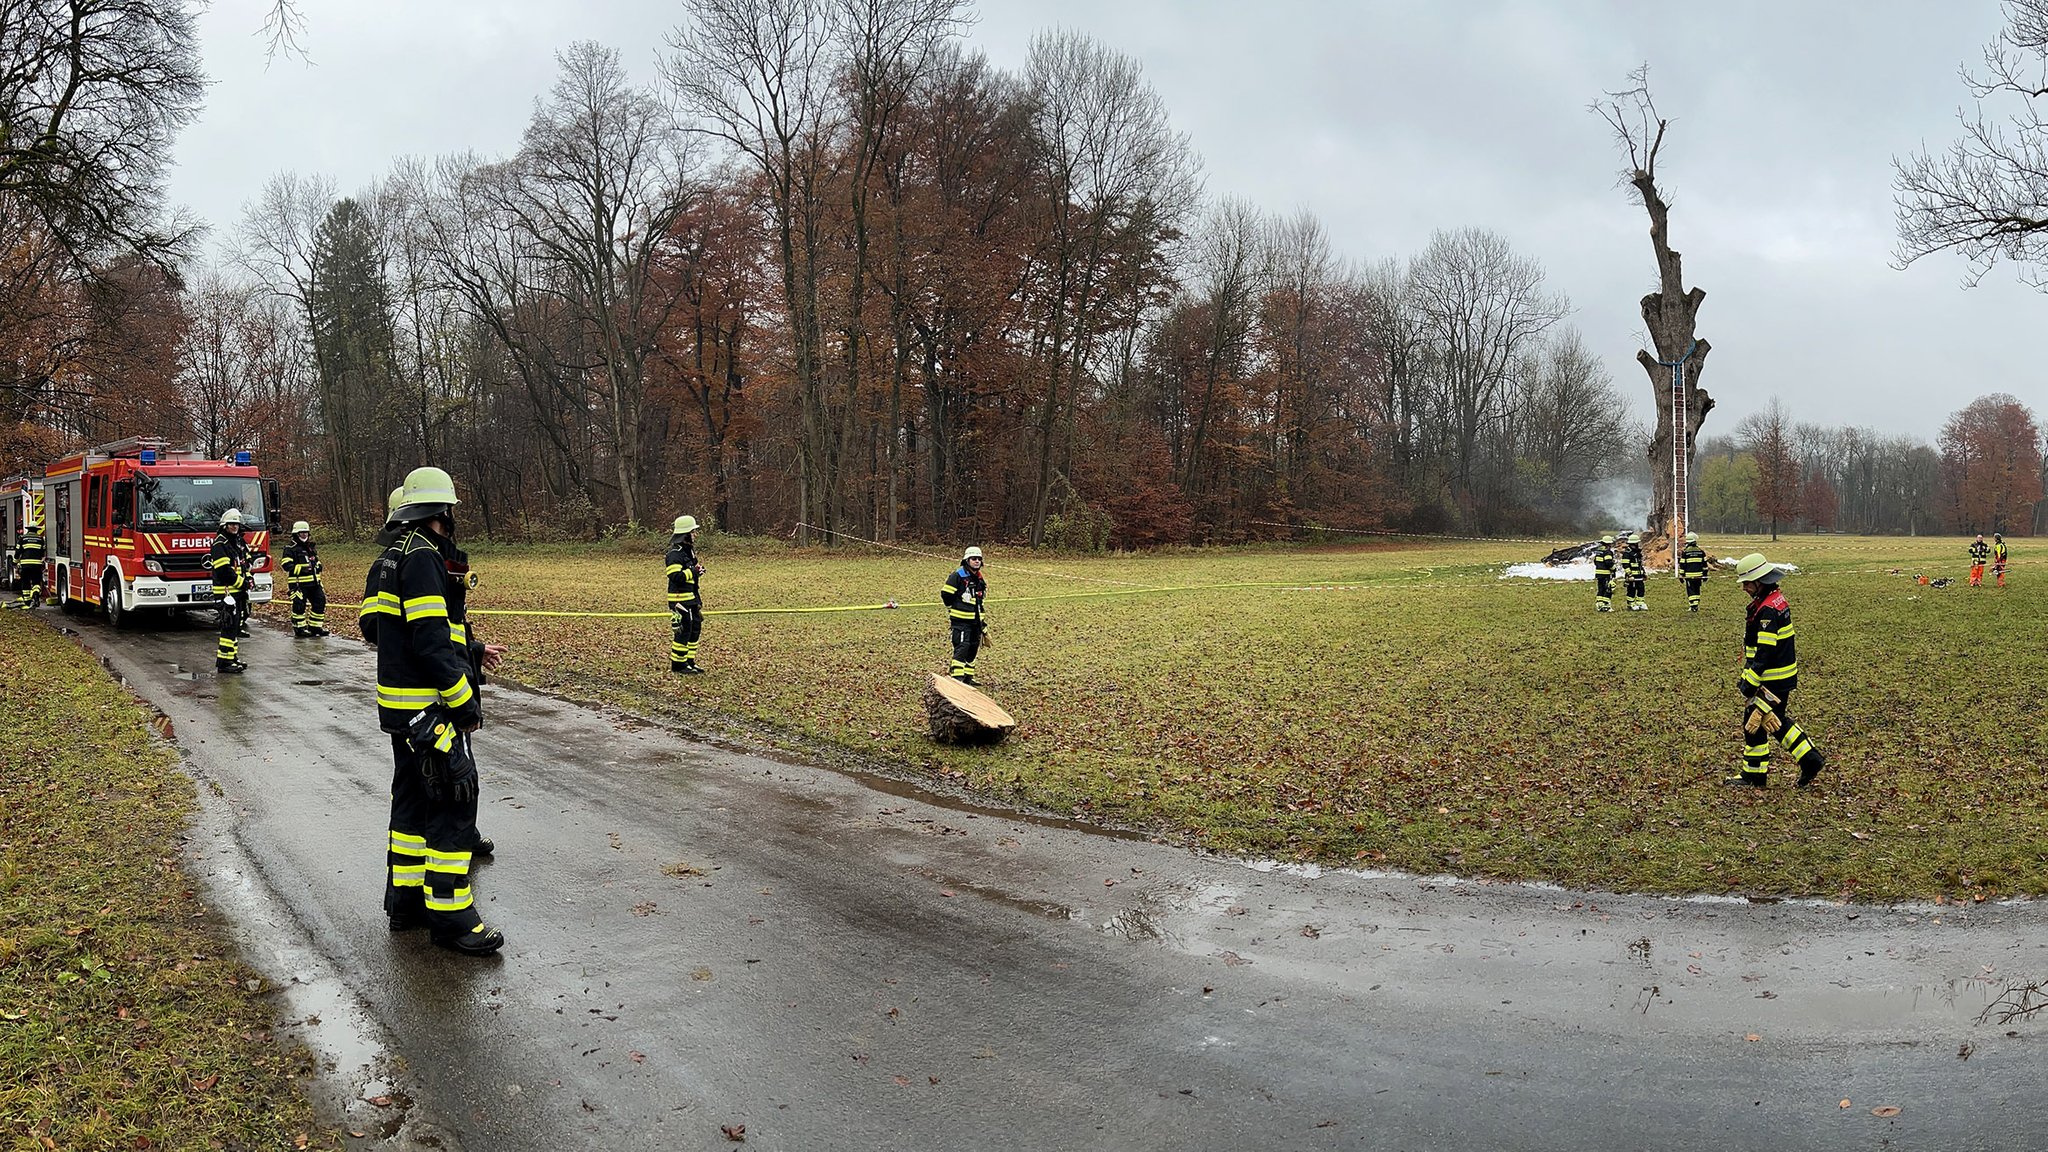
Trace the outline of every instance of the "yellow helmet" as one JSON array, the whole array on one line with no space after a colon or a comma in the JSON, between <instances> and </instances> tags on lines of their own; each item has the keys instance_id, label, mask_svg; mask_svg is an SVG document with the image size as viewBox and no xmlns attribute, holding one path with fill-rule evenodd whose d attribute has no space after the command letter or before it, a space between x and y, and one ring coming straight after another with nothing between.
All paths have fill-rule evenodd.
<instances>
[{"instance_id":1,"label":"yellow helmet","mask_svg":"<svg viewBox=\"0 0 2048 1152\"><path fill-rule=\"evenodd\" d=\"M459 503L452 478L446 471L437 467L423 466L409 472L395 499L399 505L392 510L393 519L402 522L421 520L446 511Z\"/></svg>"},{"instance_id":2,"label":"yellow helmet","mask_svg":"<svg viewBox=\"0 0 2048 1152\"><path fill-rule=\"evenodd\" d=\"M302 520L296 522L292 525L291 534L295 536L301 534L310 534L311 528L309 522Z\"/></svg>"},{"instance_id":3,"label":"yellow helmet","mask_svg":"<svg viewBox=\"0 0 2048 1152\"><path fill-rule=\"evenodd\" d=\"M700 526L694 516L686 514L676 517L673 523L673 535L686 535L696 532Z\"/></svg>"}]
</instances>

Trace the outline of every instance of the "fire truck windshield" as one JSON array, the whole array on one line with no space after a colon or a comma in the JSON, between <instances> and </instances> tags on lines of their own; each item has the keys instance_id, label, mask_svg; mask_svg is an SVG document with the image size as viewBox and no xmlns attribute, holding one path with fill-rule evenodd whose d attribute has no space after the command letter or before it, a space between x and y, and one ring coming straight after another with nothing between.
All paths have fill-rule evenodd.
<instances>
[{"instance_id":1,"label":"fire truck windshield","mask_svg":"<svg viewBox=\"0 0 2048 1152\"><path fill-rule=\"evenodd\" d=\"M220 515L229 508L239 509L247 528L258 529L267 527L261 482L254 478L232 477L156 477L141 475L137 482L138 521L142 530L163 529L200 529L210 531L217 529Z\"/></svg>"}]
</instances>

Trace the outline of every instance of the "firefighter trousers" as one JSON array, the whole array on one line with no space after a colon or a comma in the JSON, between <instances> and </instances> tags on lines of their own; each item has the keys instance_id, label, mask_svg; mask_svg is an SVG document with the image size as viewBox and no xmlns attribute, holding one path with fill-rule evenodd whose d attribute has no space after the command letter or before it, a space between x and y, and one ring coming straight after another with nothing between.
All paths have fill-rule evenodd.
<instances>
[{"instance_id":1,"label":"firefighter trousers","mask_svg":"<svg viewBox=\"0 0 2048 1152\"><path fill-rule=\"evenodd\" d=\"M1625 588L1627 599L1631 606L1645 603L1646 595L1646 579L1631 577L1625 581Z\"/></svg>"},{"instance_id":2,"label":"firefighter trousers","mask_svg":"<svg viewBox=\"0 0 2048 1152\"><path fill-rule=\"evenodd\" d=\"M391 735L394 765L387 847L387 880L383 897L386 915L399 920L423 921L437 939L460 936L481 923L481 915L475 910L471 876L477 807L474 797L464 802L430 792L425 770L427 756L446 758L444 753L414 751L401 735Z\"/></svg>"},{"instance_id":3,"label":"firefighter trousers","mask_svg":"<svg viewBox=\"0 0 2048 1152\"><path fill-rule=\"evenodd\" d=\"M1604 610L1611 609L1613 577L1606 575L1595 574L1596 590L1596 608Z\"/></svg>"},{"instance_id":4,"label":"firefighter trousers","mask_svg":"<svg viewBox=\"0 0 2048 1152\"><path fill-rule=\"evenodd\" d=\"M239 640L248 608L245 593L235 592L223 595L219 601L217 612L219 627L216 661L217 667L224 667L239 660Z\"/></svg>"},{"instance_id":5,"label":"firefighter trousers","mask_svg":"<svg viewBox=\"0 0 2048 1152\"><path fill-rule=\"evenodd\" d=\"M44 562L38 561L20 563L20 580L17 607L33 607L39 603L42 598Z\"/></svg>"},{"instance_id":6,"label":"firefighter trousers","mask_svg":"<svg viewBox=\"0 0 2048 1152\"><path fill-rule=\"evenodd\" d=\"M1795 764L1804 767L1819 754L1810 737L1789 715L1789 698L1792 691L1773 688L1773 693L1780 697L1780 703L1768 709L1782 725L1775 738ZM1770 768L1770 744L1773 738L1767 728L1760 726L1754 734L1748 731L1747 724L1751 711L1765 708L1761 698L1752 698L1743 712L1744 765L1742 769L1744 776L1760 780L1766 777Z\"/></svg>"},{"instance_id":7,"label":"firefighter trousers","mask_svg":"<svg viewBox=\"0 0 2048 1152\"><path fill-rule=\"evenodd\" d=\"M295 632L303 630L325 630L326 614L326 598L323 585L317 578L306 582L293 584L290 589L291 603L291 622Z\"/></svg>"},{"instance_id":8,"label":"firefighter trousers","mask_svg":"<svg viewBox=\"0 0 2048 1152\"><path fill-rule=\"evenodd\" d=\"M694 604L672 606L671 670L679 670L687 664L693 664L697 655L702 629L702 611Z\"/></svg>"},{"instance_id":9,"label":"firefighter trousers","mask_svg":"<svg viewBox=\"0 0 2048 1152\"><path fill-rule=\"evenodd\" d=\"M974 664L981 642L983 627L979 620L953 620L951 630L952 654L950 674L955 679L972 680L976 674Z\"/></svg>"},{"instance_id":10,"label":"firefighter trousers","mask_svg":"<svg viewBox=\"0 0 2048 1152\"><path fill-rule=\"evenodd\" d=\"M1688 604L1691 609L1696 609L1700 606L1703 578L1689 577L1684 581Z\"/></svg>"},{"instance_id":11,"label":"firefighter trousers","mask_svg":"<svg viewBox=\"0 0 2048 1152\"><path fill-rule=\"evenodd\" d=\"M1985 564L1981 562L1973 562L1969 573L1969 584L1973 587L1981 586L1985 570Z\"/></svg>"}]
</instances>

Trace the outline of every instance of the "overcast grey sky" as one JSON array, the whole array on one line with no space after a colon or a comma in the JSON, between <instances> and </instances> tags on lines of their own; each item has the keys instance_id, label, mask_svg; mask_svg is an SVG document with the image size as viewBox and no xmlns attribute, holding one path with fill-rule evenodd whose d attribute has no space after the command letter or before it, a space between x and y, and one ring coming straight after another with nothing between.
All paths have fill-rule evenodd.
<instances>
[{"instance_id":1,"label":"overcast grey sky","mask_svg":"<svg viewBox=\"0 0 2048 1152\"><path fill-rule=\"evenodd\" d=\"M1584 106L1646 60L1662 112L1674 122L1659 173L1674 200L1673 243L1685 254L1688 279L1708 291L1699 330L1715 346L1705 382L1720 404L1703 431L1721 433L1776 394L1801 418L1933 437L1947 414L1981 393L2001 390L2048 410L2038 339L2048 301L2003 270L1965 291L1961 258L1931 258L1902 273L1891 269L1890 157L1950 137L1965 92L1955 73L2000 27L1996 0L1667 3L1389 0L981 0L970 40L1000 66L1020 67L1033 32L1055 24L1081 30L1136 58L1202 156L1211 196L1239 195L1271 211L1314 210L1346 256L1369 260L1418 252L1434 228L1487 226L1541 261L1636 410L1649 410L1648 385L1632 358L1642 332L1635 301L1654 279L1643 214L1614 183L1618 167L1607 130ZM226 234L263 181L281 169L332 175L345 190L373 180L399 156L514 151L534 98L552 82L555 49L584 37L614 45L645 80L682 8L675 0L307 0L309 62L266 59L260 29L266 0L217 0L201 23L211 88L205 114L179 141L172 194Z\"/></svg>"}]
</instances>

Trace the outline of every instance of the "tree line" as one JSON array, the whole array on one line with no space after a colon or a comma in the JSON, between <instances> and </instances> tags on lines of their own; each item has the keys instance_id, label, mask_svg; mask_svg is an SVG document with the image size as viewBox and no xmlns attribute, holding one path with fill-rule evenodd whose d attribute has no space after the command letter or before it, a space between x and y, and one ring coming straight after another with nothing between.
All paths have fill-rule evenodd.
<instances>
[{"instance_id":1,"label":"tree line","mask_svg":"<svg viewBox=\"0 0 2048 1152\"><path fill-rule=\"evenodd\" d=\"M142 432L191 438L209 451L252 448L309 515L360 528L407 468L432 460L458 473L482 529L505 536L584 535L697 509L722 527L814 539L991 536L1085 548L1282 536L1296 523L1505 531L1579 521L1589 484L1635 461L1640 440L1598 359L1564 322L1570 307L1536 262L1482 228L1445 229L1408 259L1346 260L1317 219L1204 196L1200 161L1133 59L1073 31L1041 33L1018 73L995 68L965 42L966 8L955 0L690 0L651 84L634 83L615 49L588 42L566 47L515 153L403 159L369 186L344 192L322 176L281 172L252 197L216 262L120 254L74 277L36 281L52 330L78 334L12 383L15 453ZM14 326L16 348L42 339Z\"/></svg>"},{"instance_id":2,"label":"tree line","mask_svg":"<svg viewBox=\"0 0 2048 1152\"><path fill-rule=\"evenodd\" d=\"M1948 417L1934 445L1912 436L1880 434L1870 429L1795 421L1786 405L1775 397L1765 409L1744 419L1733 433L1702 442L1695 516L1703 529L1722 532L1837 531L1865 534L1992 533L2035 535L2048 533L2043 431L2031 409L2009 394L1981 397Z\"/></svg>"}]
</instances>

